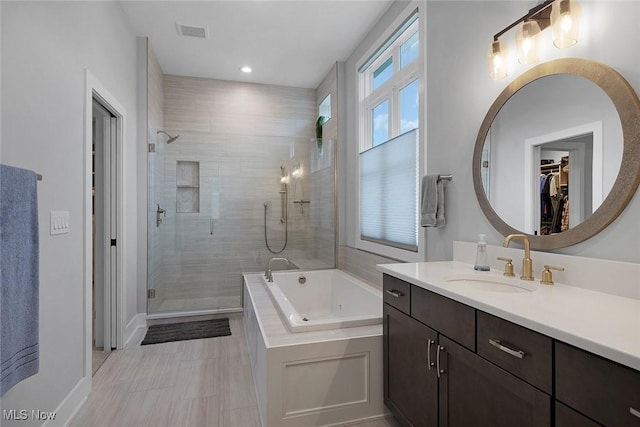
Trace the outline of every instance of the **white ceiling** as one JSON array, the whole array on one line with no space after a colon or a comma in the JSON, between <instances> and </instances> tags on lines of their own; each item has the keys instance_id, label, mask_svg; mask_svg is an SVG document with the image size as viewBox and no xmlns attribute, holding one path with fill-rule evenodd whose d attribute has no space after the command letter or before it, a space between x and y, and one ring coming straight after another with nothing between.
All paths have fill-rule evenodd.
<instances>
[{"instance_id":1,"label":"white ceiling","mask_svg":"<svg viewBox=\"0 0 640 427\"><path fill-rule=\"evenodd\" d=\"M153 51L165 74L210 78L309 88L316 88L336 61L345 61L372 27L390 6L393 0L283 0L241 0L229 1L212 0L208 1L122 1L122 6L136 35L148 37ZM191 26L204 26L208 28L209 39L202 39L178 36L176 22ZM239 69L247 64L253 68L252 74L244 74Z\"/></svg>"}]
</instances>

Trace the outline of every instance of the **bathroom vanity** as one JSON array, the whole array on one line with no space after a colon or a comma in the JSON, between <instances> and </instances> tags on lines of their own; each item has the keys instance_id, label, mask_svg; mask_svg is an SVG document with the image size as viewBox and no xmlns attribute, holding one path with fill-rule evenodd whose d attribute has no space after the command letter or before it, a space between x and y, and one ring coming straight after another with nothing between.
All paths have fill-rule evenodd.
<instances>
[{"instance_id":1,"label":"bathroom vanity","mask_svg":"<svg viewBox=\"0 0 640 427\"><path fill-rule=\"evenodd\" d=\"M427 426L593 426L640 426L640 301L564 285L544 286L535 281L518 288L520 279L503 280L501 272L475 273L470 264L452 261L440 262L378 265L378 269L384 273L384 402L402 425Z\"/></svg>"}]
</instances>

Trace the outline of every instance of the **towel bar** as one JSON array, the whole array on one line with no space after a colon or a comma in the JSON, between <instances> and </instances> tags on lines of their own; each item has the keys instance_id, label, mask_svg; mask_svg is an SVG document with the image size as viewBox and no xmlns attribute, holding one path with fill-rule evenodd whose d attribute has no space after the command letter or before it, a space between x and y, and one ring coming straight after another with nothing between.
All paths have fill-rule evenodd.
<instances>
[{"instance_id":1,"label":"towel bar","mask_svg":"<svg viewBox=\"0 0 640 427\"><path fill-rule=\"evenodd\" d=\"M452 179L452 175L450 174L446 175L440 175L438 179L438 181L451 181Z\"/></svg>"}]
</instances>

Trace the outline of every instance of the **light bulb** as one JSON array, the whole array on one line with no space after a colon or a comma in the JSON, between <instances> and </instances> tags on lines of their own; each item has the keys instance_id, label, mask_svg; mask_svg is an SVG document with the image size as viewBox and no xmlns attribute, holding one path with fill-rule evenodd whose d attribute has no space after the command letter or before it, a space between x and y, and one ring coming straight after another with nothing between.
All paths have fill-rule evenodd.
<instances>
[{"instance_id":1,"label":"light bulb","mask_svg":"<svg viewBox=\"0 0 640 427\"><path fill-rule=\"evenodd\" d=\"M498 80L507 77L506 57L507 53L505 45L497 40L492 42L489 46L487 57L488 57L488 61L489 71L490 77L494 80Z\"/></svg>"},{"instance_id":2,"label":"light bulb","mask_svg":"<svg viewBox=\"0 0 640 427\"><path fill-rule=\"evenodd\" d=\"M530 64L538 62L539 58L539 49L538 36L540 32L540 27L536 21L527 21L521 23L518 27L516 34L516 45L518 53L518 61L523 64Z\"/></svg>"},{"instance_id":3,"label":"light bulb","mask_svg":"<svg viewBox=\"0 0 640 427\"><path fill-rule=\"evenodd\" d=\"M552 4L551 22L553 33L554 45L559 48L564 48L572 46L576 44L578 39L579 29L580 6L577 2L570 0L557 0Z\"/></svg>"}]
</instances>

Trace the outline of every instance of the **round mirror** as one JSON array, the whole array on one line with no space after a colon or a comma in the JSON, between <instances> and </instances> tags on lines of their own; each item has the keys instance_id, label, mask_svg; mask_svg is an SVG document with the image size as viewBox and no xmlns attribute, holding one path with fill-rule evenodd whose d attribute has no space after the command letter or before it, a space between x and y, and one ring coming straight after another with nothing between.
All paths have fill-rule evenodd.
<instances>
[{"instance_id":1,"label":"round mirror","mask_svg":"<svg viewBox=\"0 0 640 427\"><path fill-rule=\"evenodd\" d=\"M494 227L504 235L515 233L527 233L533 248L546 249L570 246L587 239L601 231L619 215L633 196L640 182L640 101L633 89L621 75L606 65L582 59L560 59L534 67L513 81L498 97L489 110L478 133L473 156L473 176L476 195L485 214Z\"/></svg>"}]
</instances>

